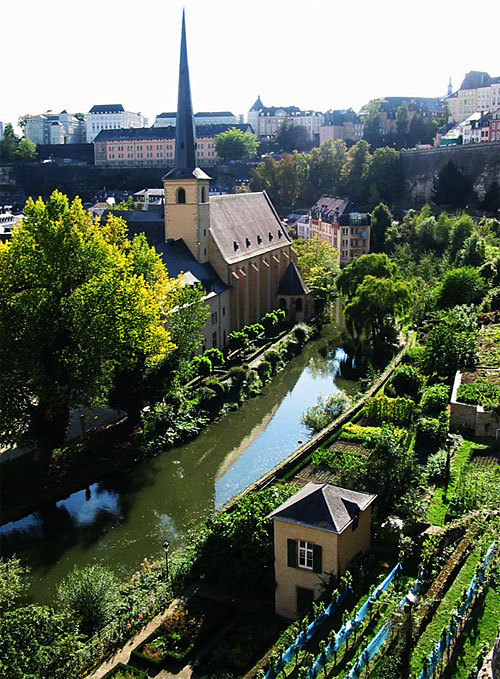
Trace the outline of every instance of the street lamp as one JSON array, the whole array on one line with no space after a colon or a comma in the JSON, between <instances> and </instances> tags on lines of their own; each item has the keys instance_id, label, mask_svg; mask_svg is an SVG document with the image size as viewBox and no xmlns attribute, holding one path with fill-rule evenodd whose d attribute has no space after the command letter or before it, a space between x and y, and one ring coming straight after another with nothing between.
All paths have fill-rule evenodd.
<instances>
[{"instance_id":1,"label":"street lamp","mask_svg":"<svg viewBox=\"0 0 500 679\"><path fill-rule=\"evenodd\" d=\"M168 582L169 574L169 566L168 557L169 549L170 545L168 541L164 541L163 547L165 554L165 569L166 573L165 577Z\"/></svg>"}]
</instances>

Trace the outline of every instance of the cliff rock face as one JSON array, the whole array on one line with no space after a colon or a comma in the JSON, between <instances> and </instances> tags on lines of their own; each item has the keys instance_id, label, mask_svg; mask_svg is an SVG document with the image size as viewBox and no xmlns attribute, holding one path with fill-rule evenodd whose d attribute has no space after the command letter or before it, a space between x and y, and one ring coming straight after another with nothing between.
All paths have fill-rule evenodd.
<instances>
[{"instance_id":1,"label":"cliff rock face","mask_svg":"<svg viewBox=\"0 0 500 679\"><path fill-rule=\"evenodd\" d=\"M493 142L435 149L414 150L401 152L401 158L405 183L406 195L411 202L422 203L430 200L432 192L434 179L446 162L451 159L458 169L472 180L476 193L482 198L492 181L496 179L500 184L500 143Z\"/></svg>"}]
</instances>

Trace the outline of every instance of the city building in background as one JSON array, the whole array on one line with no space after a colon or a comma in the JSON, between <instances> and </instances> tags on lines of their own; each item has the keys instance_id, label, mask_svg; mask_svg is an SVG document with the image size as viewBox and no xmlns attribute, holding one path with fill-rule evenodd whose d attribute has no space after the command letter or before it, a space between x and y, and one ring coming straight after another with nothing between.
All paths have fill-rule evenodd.
<instances>
[{"instance_id":1,"label":"city building in background","mask_svg":"<svg viewBox=\"0 0 500 679\"><path fill-rule=\"evenodd\" d=\"M476 112L496 111L500 106L500 77L491 77L487 72L475 71L470 71L465 77L461 84L460 89L445 98L450 122L460 123Z\"/></svg>"},{"instance_id":2,"label":"city building in background","mask_svg":"<svg viewBox=\"0 0 500 679\"><path fill-rule=\"evenodd\" d=\"M240 118L229 112L199 112L194 115L195 126L208 125L235 125L240 123ZM176 112L168 112L157 115L153 127L162 127L171 126L175 127L176 123Z\"/></svg>"},{"instance_id":3,"label":"city building in background","mask_svg":"<svg viewBox=\"0 0 500 679\"><path fill-rule=\"evenodd\" d=\"M124 110L124 107L120 104L105 104L101 105L95 105L91 108L86 117L86 141L92 143L101 130L111 130L135 128L143 128L147 126L147 120L141 112L137 113Z\"/></svg>"},{"instance_id":4,"label":"city building in background","mask_svg":"<svg viewBox=\"0 0 500 679\"><path fill-rule=\"evenodd\" d=\"M173 165L175 156L176 134L176 126L132 129L114 129L102 130L94 140L95 164L113 167L138 166ZM198 162L203 166L216 164L219 160L215 148L215 139L217 135L232 128L240 129L244 132L251 132L251 127L247 124L227 124L215 125L197 125L197 152Z\"/></svg>"},{"instance_id":5,"label":"city building in background","mask_svg":"<svg viewBox=\"0 0 500 679\"><path fill-rule=\"evenodd\" d=\"M51 111L27 117L25 128L25 138L36 144L60 145L85 143L86 133L85 121L64 110L56 114Z\"/></svg>"},{"instance_id":6,"label":"city building in background","mask_svg":"<svg viewBox=\"0 0 500 679\"><path fill-rule=\"evenodd\" d=\"M322 124L319 129L319 144L322 145L325 141L329 140L333 142L337 140L351 141L355 143L362 139L364 127L361 117L351 109L345 110L333 110L327 111L324 115Z\"/></svg>"},{"instance_id":7,"label":"city building in background","mask_svg":"<svg viewBox=\"0 0 500 679\"><path fill-rule=\"evenodd\" d=\"M277 135L284 124L289 124L293 126L299 126L305 129L309 141L315 142L319 142L320 127L323 123L323 114L319 112L310 110L302 110L296 106L280 107L264 107L259 96L247 114L247 121L252 127L255 133L259 139L272 139Z\"/></svg>"}]
</instances>

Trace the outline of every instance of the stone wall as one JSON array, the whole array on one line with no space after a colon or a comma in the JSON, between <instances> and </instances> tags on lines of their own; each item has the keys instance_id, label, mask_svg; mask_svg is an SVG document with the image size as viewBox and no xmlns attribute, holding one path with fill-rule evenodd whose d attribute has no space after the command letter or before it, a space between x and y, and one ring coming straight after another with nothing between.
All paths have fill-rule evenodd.
<instances>
[{"instance_id":1,"label":"stone wall","mask_svg":"<svg viewBox=\"0 0 500 679\"><path fill-rule=\"evenodd\" d=\"M454 382L450 404L450 430L456 432L471 431L477 436L495 437L498 429L500 429L500 418L498 414L492 411L485 411L482 406L462 403L457 401L457 393L462 381L462 373L457 371Z\"/></svg>"},{"instance_id":2,"label":"stone wall","mask_svg":"<svg viewBox=\"0 0 500 679\"><path fill-rule=\"evenodd\" d=\"M417 204L423 203L431 199L434 179L442 167L450 160L467 176L472 180L476 192L482 198L490 183L495 179L500 182L500 144L495 142L490 143L470 144L460 146L418 150L402 151L401 156L406 193L409 200Z\"/></svg>"}]
</instances>

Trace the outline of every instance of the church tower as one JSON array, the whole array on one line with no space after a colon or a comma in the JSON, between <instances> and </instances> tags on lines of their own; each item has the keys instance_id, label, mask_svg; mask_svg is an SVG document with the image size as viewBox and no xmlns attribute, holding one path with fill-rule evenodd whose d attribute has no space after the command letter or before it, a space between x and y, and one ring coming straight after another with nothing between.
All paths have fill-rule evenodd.
<instances>
[{"instance_id":1,"label":"church tower","mask_svg":"<svg viewBox=\"0 0 500 679\"><path fill-rule=\"evenodd\" d=\"M208 263L208 235L210 223L209 187L210 177L197 167L197 153L196 132L192 109L186 39L185 16L183 9L180 55L178 97L176 120L175 160L174 168L163 177L165 193L165 239L183 239L193 256L201 263Z\"/></svg>"},{"instance_id":2,"label":"church tower","mask_svg":"<svg viewBox=\"0 0 500 679\"><path fill-rule=\"evenodd\" d=\"M452 80L450 76L448 86L447 95L448 97L452 95Z\"/></svg>"}]
</instances>

